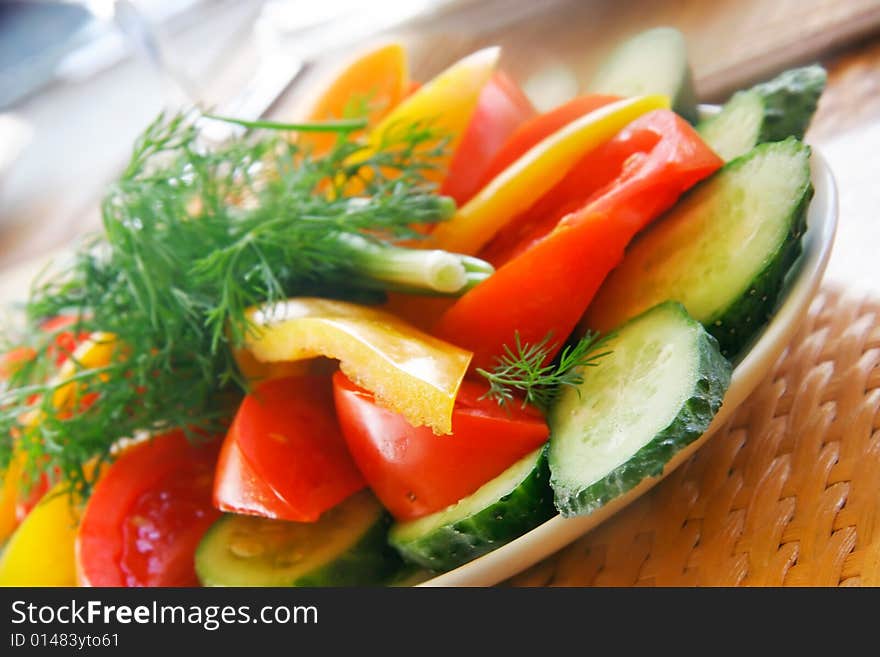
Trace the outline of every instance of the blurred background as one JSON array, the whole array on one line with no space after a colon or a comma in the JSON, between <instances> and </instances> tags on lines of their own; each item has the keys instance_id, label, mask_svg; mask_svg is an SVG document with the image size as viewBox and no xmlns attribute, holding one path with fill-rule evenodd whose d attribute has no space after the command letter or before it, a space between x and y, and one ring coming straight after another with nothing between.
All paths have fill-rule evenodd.
<instances>
[{"instance_id":1,"label":"blurred background","mask_svg":"<svg viewBox=\"0 0 880 657\"><path fill-rule=\"evenodd\" d=\"M351 0L100 0L53 2L46 0L0 0L0 273L69 243L76 236L97 226L100 194L122 165L138 132L161 110L199 103L234 115L292 117L321 79L354 51L375 40L399 39L408 45L414 78L425 80L468 51L491 43L503 46L502 67L520 82L539 108L550 107L578 93L608 49L631 33L660 24L677 26L686 36L699 97L704 102L723 101L733 90L797 64L820 61L830 69L829 85L808 138L829 158L841 189L841 229L829 274L880 291L874 255L880 245L880 186L876 183L880 157L880 0L640 0L390 0L367 2Z\"/></svg>"}]
</instances>

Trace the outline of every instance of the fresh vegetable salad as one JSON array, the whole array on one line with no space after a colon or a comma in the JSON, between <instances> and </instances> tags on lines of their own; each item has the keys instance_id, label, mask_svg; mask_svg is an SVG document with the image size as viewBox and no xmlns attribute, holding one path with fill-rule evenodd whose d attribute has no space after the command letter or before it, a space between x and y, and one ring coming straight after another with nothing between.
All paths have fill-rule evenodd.
<instances>
[{"instance_id":1,"label":"fresh vegetable salad","mask_svg":"<svg viewBox=\"0 0 880 657\"><path fill-rule=\"evenodd\" d=\"M697 107L683 38L675 29L657 28L635 36L612 53L581 96L540 114L502 66L498 47L475 51L429 80L411 80L405 48L394 43L366 52L314 95L310 110L297 124L216 116L196 109L158 117L136 142L130 161L102 200L103 232L80 245L70 262L35 282L19 327L7 330L0 368L0 542L0 584L24 585L161 586L315 586L394 585L414 576L453 569L529 532L552 517L588 514L661 471L674 454L703 433L722 404L734 365L772 315L786 274L799 254L810 197L810 148L801 141L826 81L820 66L801 67L738 93L709 116ZM207 141L202 130L208 121L233 122L239 131L221 143Z\"/></svg>"}]
</instances>

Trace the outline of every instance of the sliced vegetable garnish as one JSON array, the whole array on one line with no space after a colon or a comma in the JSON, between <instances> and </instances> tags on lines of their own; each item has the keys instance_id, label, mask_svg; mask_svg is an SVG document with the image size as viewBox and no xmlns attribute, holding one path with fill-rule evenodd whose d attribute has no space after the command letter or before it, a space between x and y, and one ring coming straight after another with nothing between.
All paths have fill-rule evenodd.
<instances>
[{"instance_id":1,"label":"sliced vegetable garnish","mask_svg":"<svg viewBox=\"0 0 880 657\"><path fill-rule=\"evenodd\" d=\"M244 346L257 360L266 362L293 361L321 356L339 359L342 371L358 384L374 393L383 405L402 414L415 426L426 425L441 434L451 433L452 412L458 390L471 359L471 353L418 330L389 313L345 302L314 298L297 298L280 303L248 310L248 317L254 326L245 337Z\"/></svg>"},{"instance_id":2,"label":"sliced vegetable garnish","mask_svg":"<svg viewBox=\"0 0 880 657\"><path fill-rule=\"evenodd\" d=\"M108 469L95 487L83 514L76 540L77 575L81 584L93 586L191 586L198 584L193 565L194 551L204 532L220 514L211 504L212 481L220 442L215 439L192 442L180 431L154 437L128 447Z\"/></svg>"},{"instance_id":3,"label":"sliced vegetable garnish","mask_svg":"<svg viewBox=\"0 0 880 657\"><path fill-rule=\"evenodd\" d=\"M587 153L609 139L637 117L652 110L668 107L668 99L662 96L647 96L618 101L600 108L574 121L537 144L497 176L455 214L452 219L438 226L432 233L431 242L439 248L474 255L509 221L527 209L564 177L567 172Z\"/></svg>"},{"instance_id":4,"label":"sliced vegetable garnish","mask_svg":"<svg viewBox=\"0 0 880 657\"><path fill-rule=\"evenodd\" d=\"M355 59L296 116L214 116L195 108L156 119L137 140L130 161L101 203L103 233L84 241L68 264L36 281L16 334L1 337L0 416L0 584L323 586L402 585L416 569L449 570L515 539L554 515L588 514L665 469L672 456L704 432L722 401L732 366L770 316L797 254L811 192L808 147L789 135L803 136L826 80L821 67L797 69L736 95L716 117L693 129L695 104L684 40L674 28L645 31L615 50L592 84L595 90L539 115L518 85L497 68L501 49L487 48L464 57L424 84L410 79L406 51L400 44L380 45ZM219 121L240 125L221 140L207 134Z\"/></svg>"},{"instance_id":5,"label":"sliced vegetable garnish","mask_svg":"<svg viewBox=\"0 0 880 657\"><path fill-rule=\"evenodd\" d=\"M315 522L323 513L366 485L351 458L336 419L330 377L304 376L271 380L260 385L241 403L226 439L216 473L214 488L214 504L223 511L254 514L279 519L304 522Z\"/></svg>"},{"instance_id":6,"label":"sliced vegetable garnish","mask_svg":"<svg viewBox=\"0 0 880 657\"><path fill-rule=\"evenodd\" d=\"M233 400L246 383L231 354L246 326L245 311L249 306L283 300L291 296L382 297L358 284L370 277L357 270L351 248L340 247L341 236L370 237L370 256L378 242L411 265L414 257L391 243L414 235L413 224L424 225L448 217L452 200L436 195L420 174L431 157L419 147L438 137L425 127L403 126L377 149L366 149L350 135L341 134L330 150L318 156L304 152L278 132L260 130L205 149L200 141L197 112L160 117L144 131L120 179L111 186L102 205L104 232L81 245L71 262L38 282L26 309L27 335L38 335L46 318L70 313L78 319L74 332L113 334L128 355L98 367L78 367L75 385L65 387L59 398L77 390L102 400L77 413L53 405L55 361L66 349L37 349L33 360L13 369L0 399L0 467L5 467L14 452L14 438L29 426L26 415L39 399L40 434L52 436L51 444L28 439L25 468L35 473L56 467L74 488L88 488L82 466L92 458L106 458L119 439L186 425L213 431L234 414ZM354 179L360 182L362 195L355 199L325 192ZM354 171L340 165L355 152L371 151ZM455 259L470 285L469 261ZM368 182L357 176L361 167L374 171ZM419 255L433 262L432 252Z\"/></svg>"},{"instance_id":7,"label":"sliced vegetable garnish","mask_svg":"<svg viewBox=\"0 0 880 657\"><path fill-rule=\"evenodd\" d=\"M536 409L515 402L503 409L493 400L485 398L488 387L482 383L464 380L459 391L452 420L452 436L437 436L427 427L414 427L402 416L376 404L373 395L354 384L341 373L334 374L334 393L339 420L351 453L368 483L382 502L397 519L408 520L437 511L472 493L484 483L545 442L549 433L544 417Z\"/></svg>"}]
</instances>

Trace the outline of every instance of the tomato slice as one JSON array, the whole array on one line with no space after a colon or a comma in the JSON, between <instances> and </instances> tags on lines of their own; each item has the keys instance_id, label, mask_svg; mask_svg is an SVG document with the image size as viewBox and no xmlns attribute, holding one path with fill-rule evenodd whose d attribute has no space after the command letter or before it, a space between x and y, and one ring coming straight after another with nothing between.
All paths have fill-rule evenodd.
<instances>
[{"instance_id":1,"label":"tomato slice","mask_svg":"<svg viewBox=\"0 0 880 657\"><path fill-rule=\"evenodd\" d=\"M467 202L479 189L493 157L516 129L535 114L534 107L519 86L503 72L496 72L481 92L474 114L451 162L449 171L440 188L440 193L453 197L459 206Z\"/></svg>"},{"instance_id":2,"label":"tomato slice","mask_svg":"<svg viewBox=\"0 0 880 657\"><path fill-rule=\"evenodd\" d=\"M372 490L397 520L410 520L442 509L470 494L547 440L549 432L546 422L536 409L513 403L502 409L495 401L480 398L487 390L485 385L471 381L463 381L456 400L451 435L437 435L428 427L414 427L402 416L375 403L372 394L356 385L340 371L333 378L335 400L340 423L351 453Z\"/></svg>"},{"instance_id":3,"label":"tomato slice","mask_svg":"<svg viewBox=\"0 0 880 657\"><path fill-rule=\"evenodd\" d=\"M366 485L350 455L336 419L330 377L305 376L270 380L263 383L244 399L230 428L218 467L213 499L220 510L261 515L272 518L305 522L317 521L320 515Z\"/></svg>"},{"instance_id":4,"label":"tomato slice","mask_svg":"<svg viewBox=\"0 0 880 657\"><path fill-rule=\"evenodd\" d=\"M93 586L198 586L193 559L195 550L203 534L220 514L211 504L213 477L220 440L193 443L179 430L131 446L115 461L95 487L84 512L76 541L77 571L81 584Z\"/></svg>"}]
</instances>

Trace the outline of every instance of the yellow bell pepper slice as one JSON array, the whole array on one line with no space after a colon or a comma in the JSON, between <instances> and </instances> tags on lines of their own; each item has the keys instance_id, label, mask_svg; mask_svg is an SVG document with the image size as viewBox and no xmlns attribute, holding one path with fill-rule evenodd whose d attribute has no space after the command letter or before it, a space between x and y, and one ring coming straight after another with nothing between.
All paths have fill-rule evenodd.
<instances>
[{"instance_id":1,"label":"yellow bell pepper slice","mask_svg":"<svg viewBox=\"0 0 880 657\"><path fill-rule=\"evenodd\" d=\"M78 508L72 504L69 495L57 494L60 489L56 487L48 492L46 496L27 516L9 540L0 560L0 586L76 586L76 575L74 545L79 513Z\"/></svg>"},{"instance_id":2,"label":"yellow bell pepper slice","mask_svg":"<svg viewBox=\"0 0 880 657\"><path fill-rule=\"evenodd\" d=\"M354 162L364 159L381 145L385 136L401 126L409 126L417 122L424 122L448 140L444 157L437 160L438 170L425 172L427 178L438 181L443 177L458 144L465 132L476 107L481 92L496 68L500 54L500 47L489 47L470 54L457 62L426 83L417 91L405 99L370 132L368 148L353 157Z\"/></svg>"},{"instance_id":3,"label":"yellow bell pepper slice","mask_svg":"<svg viewBox=\"0 0 880 657\"><path fill-rule=\"evenodd\" d=\"M625 99L607 105L581 117L541 141L500 173L456 213L450 221L439 224L432 234L430 241L432 247L472 255L477 253L508 222L526 210L557 184L582 157L611 138L633 120L650 111L669 107L669 100L666 96L653 95Z\"/></svg>"},{"instance_id":4,"label":"yellow bell pepper slice","mask_svg":"<svg viewBox=\"0 0 880 657\"><path fill-rule=\"evenodd\" d=\"M414 426L427 425L439 434L451 433L452 411L459 386L468 368L472 353L428 335L387 312L346 302L315 298L295 298L278 304L250 309L247 317L254 327L245 338L243 347L258 361L267 363L308 359L320 356L338 359L343 372L357 384L373 392L380 404L404 415Z\"/></svg>"},{"instance_id":5,"label":"yellow bell pepper slice","mask_svg":"<svg viewBox=\"0 0 880 657\"><path fill-rule=\"evenodd\" d=\"M13 533L18 524L16 509L19 492L19 483L21 479L24 461L24 455L20 453L14 453L6 469L2 474L2 485L0 485L0 544Z\"/></svg>"}]
</instances>

